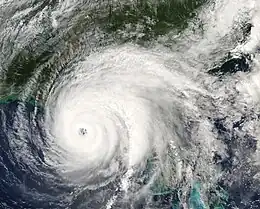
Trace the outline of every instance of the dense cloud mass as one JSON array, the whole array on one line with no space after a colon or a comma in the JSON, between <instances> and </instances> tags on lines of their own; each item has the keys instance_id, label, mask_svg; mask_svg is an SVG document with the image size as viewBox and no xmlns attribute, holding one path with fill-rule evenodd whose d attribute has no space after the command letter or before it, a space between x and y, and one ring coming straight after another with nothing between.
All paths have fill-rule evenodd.
<instances>
[{"instance_id":1,"label":"dense cloud mass","mask_svg":"<svg viewBox=\"0 0 260 209\"><path fill-rule=\"evenodd\" d=\"M0 208L46 208L98 209L126 208L141 209L174 208L255 209L260 208L260 126L260 74L259 61L260 3L256 0L218 0L200 1L190 0L114 1L70 0L18 1L0 1L0 201Z\"/></svg>"}]
</instances>

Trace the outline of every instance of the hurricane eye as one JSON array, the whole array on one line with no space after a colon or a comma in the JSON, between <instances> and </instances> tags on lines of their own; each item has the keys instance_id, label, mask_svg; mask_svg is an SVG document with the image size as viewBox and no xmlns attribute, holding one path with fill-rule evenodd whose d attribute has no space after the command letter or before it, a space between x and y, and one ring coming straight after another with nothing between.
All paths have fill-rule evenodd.
<instances>
[{"instance_id":1,"label":"hurricane eye","mask_svg":"<svg viewBox=\"0 0 260 209\"><path fill-rule=\"evenodd\" d=\"M79 135L84 136L85 136L89 133L88 132L86 128L79 128L79 132L78 130Z\"/></svg>"}]
</instances>

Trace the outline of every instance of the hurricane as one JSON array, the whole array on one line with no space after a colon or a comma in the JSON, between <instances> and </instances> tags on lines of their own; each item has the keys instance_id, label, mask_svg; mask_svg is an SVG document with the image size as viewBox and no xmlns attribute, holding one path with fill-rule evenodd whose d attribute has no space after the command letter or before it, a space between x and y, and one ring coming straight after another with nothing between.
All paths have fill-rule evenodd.
<instances>
[{"instance_id":1,"label":"hurricane","mask_svg":"<svg viewBox=\"0 0 260 209\"><path fill-rule=\"evenodd\" d=\"M2 0L0 6L0 208L7 209L62 209L123 209L260 209L260 47L260 3L256 0L143 0L127 1L61 0L27 1Z\"/></svg>"}]
</instances>

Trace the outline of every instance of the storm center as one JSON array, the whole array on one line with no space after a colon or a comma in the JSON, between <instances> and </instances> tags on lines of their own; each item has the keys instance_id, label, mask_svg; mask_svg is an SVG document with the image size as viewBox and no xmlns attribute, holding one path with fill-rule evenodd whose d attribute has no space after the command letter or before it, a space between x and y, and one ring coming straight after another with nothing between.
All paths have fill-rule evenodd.
<instances>
[{"instance_id":1,"label":"storm center","mask_svg":"<svg viewBox=\"0 0 260 209\"><path fill-rule=\"evenodd\" d=\"M84 136L88 134L86 133L88 133L86 128L80 128L79 131L79 135Z\"/></svg>"}]
</instances>

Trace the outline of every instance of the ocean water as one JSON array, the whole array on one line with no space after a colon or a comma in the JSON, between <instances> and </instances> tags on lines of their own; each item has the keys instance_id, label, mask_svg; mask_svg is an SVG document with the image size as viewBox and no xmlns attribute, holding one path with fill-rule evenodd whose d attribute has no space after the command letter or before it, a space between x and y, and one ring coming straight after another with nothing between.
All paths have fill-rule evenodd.
<instances>
[{"instance_id":1,"label":"ocean water","mask_svg":"<svg viewBox=\"0 0 260 209\"><path fill-rule=\"evenodd\" d=\"M0 208L7 209L117 209L260 209L260 70L259 66L260 18L260 3L256 0L149 0L122 1L63 0L20 0L0 0Z\"/></svg>"}]
</instances>

